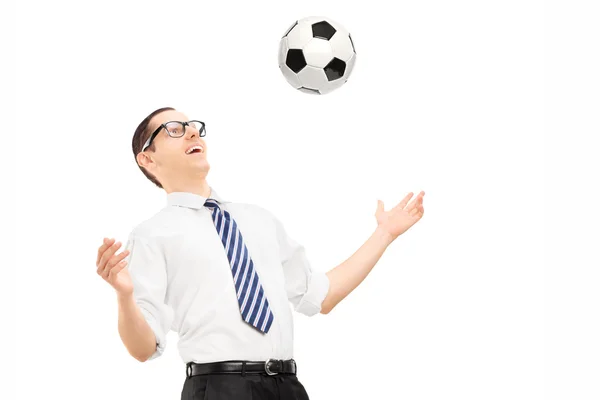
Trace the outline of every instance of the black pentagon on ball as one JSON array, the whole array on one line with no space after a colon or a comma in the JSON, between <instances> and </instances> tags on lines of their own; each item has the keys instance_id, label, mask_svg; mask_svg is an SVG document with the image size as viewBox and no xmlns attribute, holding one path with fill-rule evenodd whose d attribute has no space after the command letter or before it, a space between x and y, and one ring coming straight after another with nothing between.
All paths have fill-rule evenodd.
<instances>
[{"instance_id":1,"label":"black pentagon on ball","mask_svg":"<svg viewBox=\"0 0 600 400\"><path fill-rule=\"evenodd\" d=\"M286 64L290 69L296 73L300 72L307 64L301 49L290 49L287 53L286 60Z\"/></svg>"},{"instance_id":2,"label":"black pentagon on ball","mask_svg":"<svg viewBox=\"0 0 600 400\"><path fill-rule=\"evenodd\" d=\"M326 40L330 40L331 38L336 32L335 28L326 21L322 21L312 25L313 37L317 38L321 38Z\"/></svg>"},{"instance_id":3,"label":"black pentagon on ball","mask_svg":"<svg viewBox=\"0 0 600 400\"><path fill-rule=\"evenodd\" d=\"M332 81L336 80L340 78L344 75L346 67L346 63L338 58L334 58L324 67L324 71L328 79L328 81Z\"/></svg>"}]
</instances>

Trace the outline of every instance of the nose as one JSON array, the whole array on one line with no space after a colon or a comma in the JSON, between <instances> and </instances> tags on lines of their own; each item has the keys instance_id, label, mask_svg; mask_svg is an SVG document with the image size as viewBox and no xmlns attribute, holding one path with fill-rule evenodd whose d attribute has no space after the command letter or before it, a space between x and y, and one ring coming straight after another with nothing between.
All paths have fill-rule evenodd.
<instances>
[{"instance_id":1,"label":"nose","mask_svg":"<svg viewBox=\"0 0 600 400\"><path fill-rule=\"evenodd\" d=\"M191 139L197 136L198 136L198 132L196 129L189 126L186 126L186 130L185 133L188 139Z\"/></svg>"}]
</instances>

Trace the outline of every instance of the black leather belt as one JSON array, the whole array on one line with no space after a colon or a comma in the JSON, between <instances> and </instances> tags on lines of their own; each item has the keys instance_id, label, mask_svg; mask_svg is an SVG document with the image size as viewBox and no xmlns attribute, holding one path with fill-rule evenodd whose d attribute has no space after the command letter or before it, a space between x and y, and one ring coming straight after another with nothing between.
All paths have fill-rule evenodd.
<instances>
[{"instance_id":1,"label":"black leather belt","mask_svg":"<svg viewBox=\"0 0 600 400\"><path fill-rule=\"evenodd\" d=\"M225 361L199 364L199 363L190 362L186 364L186 377L199 375L212 374L264 374L268 375L287 374L296 374L297 369L295 359L285 360L268 359L266 362L256 361Z\"/></svg>"}]
</instances>

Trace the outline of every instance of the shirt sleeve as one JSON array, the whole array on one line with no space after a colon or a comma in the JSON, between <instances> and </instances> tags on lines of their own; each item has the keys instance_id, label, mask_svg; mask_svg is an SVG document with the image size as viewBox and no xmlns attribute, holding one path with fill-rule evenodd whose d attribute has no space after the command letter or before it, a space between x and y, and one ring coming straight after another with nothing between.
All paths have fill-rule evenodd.
<instances>
[{"instance_id":1,"label":"shirt sleeve","mask_svg":"<svg viewBox=\"0 0 600 400\"><path fill-rule=\"evenodd\" d=\"M165 258L155 240L139 236L133 233L129 236L126 246L130 253L127 257L129 270L133 285L135 302L139 307L143 316L155 335L157 344L156 349L149 360L156 358L163 354L166 344L166 335L169 331L173 320L173 309L165 303L167 284L167 274Z\"/></svg>"},{"instance_id":2,"label":"shirt sleeve","mask_svg":"<svg viewBox=\"0 0 600 400\"><path fill-rule=\"evenodd\" d=\"M326 273L312 268L305 252L305 248L290 237L285 230L281 222L276 218L274 218L277 232L280 254L285 280L285 288L287 293L287 297L294 307L294 310L310 317L321 312L322 304L329 290L329 280Z\"/></svg>"}]
</instances>

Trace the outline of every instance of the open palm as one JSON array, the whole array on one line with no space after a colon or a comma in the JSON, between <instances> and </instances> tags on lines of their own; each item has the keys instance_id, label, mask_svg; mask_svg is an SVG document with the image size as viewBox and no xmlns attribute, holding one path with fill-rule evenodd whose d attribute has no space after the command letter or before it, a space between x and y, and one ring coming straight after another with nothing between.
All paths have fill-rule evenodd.
<instances>
[{"instance_id":1,"label":"open palm","mask_svg":"<svg viewBox=\"0 0 600 400\"><path fill-rule=\"evenodd\" d=\"M398 204L390 210L384 212L384 206L383 201L379 200L375 214L377 220L378 226L391 235L394 239L408 230L412 226L421 219L424 213L423 203L423 199L425 192L421 191L413 201L408 203L413 196L413 192L411 192Z\"/></svg>"}]
</instances>

